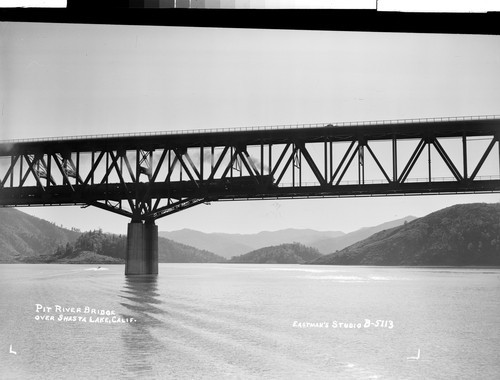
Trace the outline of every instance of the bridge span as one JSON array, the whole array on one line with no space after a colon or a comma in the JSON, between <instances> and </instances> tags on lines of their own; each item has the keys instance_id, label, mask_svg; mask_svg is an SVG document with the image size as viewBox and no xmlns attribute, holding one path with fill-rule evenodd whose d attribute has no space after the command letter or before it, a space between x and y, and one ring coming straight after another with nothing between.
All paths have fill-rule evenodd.
<instances>
[{"instance_id":1,"label":"bridge span","mask_svg":"<svg viewBox=\"0 0 500 380\"><path fill-rule=\"evenodd\" d=\"M486 193L500 191L500 117L495 116L421 119L248 128L85 136L22 140L0 141L0 207L72 205L92 206L129 217L125 274L158 274L158 231L154 220L196 205L212 201L332 197L411 195L416 194Z\"/></svg>"}]
</instances>

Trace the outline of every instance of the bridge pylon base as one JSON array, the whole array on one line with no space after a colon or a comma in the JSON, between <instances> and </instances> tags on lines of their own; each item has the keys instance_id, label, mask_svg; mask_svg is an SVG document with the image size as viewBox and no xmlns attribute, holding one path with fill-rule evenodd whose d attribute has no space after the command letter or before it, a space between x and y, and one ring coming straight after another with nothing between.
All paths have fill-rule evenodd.
<instances>
[{"instance_id":1,"label":"bridge pylon base","mask_svg":"<svg viewBox=\"0 0 500 380\"><path fill-rule=\"evenodd\" d=\"M138 222L132 222L128 224L127 237L127 245L126 258L125 275L158 275L158 226L153 223L155 222L147 222L143 223L140 221Z\"/></svg>"}]
</instances>

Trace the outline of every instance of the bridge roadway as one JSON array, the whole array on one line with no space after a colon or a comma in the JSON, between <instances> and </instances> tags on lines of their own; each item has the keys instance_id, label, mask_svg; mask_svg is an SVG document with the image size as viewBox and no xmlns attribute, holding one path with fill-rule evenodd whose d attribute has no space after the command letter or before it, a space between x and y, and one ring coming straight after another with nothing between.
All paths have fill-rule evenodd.
<instances>
[{"instance_id":1,"label":"bridge roadway","mask_svg":"<svg viewBox=\"0 0 500 380\"><path fill-rule=\"evenodd\" d=\"M402 195L499 192L500 185L500 116L480 117L425 119L250 128L87 136L5 141L0 142L0 207L63 205L95 206L130 218L127 245L126 274L158 274L158 232L154 220L202 203L226 200L233 200Z\"/></svg>"}]
</instances>

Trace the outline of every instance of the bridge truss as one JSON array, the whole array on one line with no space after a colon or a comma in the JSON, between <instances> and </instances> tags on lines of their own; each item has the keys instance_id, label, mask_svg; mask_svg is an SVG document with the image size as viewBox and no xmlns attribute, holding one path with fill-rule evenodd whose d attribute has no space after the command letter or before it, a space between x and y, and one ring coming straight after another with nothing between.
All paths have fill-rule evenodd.
<instances>
[{"instance_id":1,"label":"bridge truss","mask_svg":"<svg viewBox=\"0 0 500 380\"><path fill-rule=\"evenodd\" d=\"M65 138L41 140L0 142L0 206L61 205L94 206L129 217L134 221L151 221L196 205L213 201L236 200L397 195L412 194L473 193L496 192L500 191L500 118L494 117L455 119L426 119L361 123L323 124L303 126L179 132Z\"/></svg>"}]
</instances>

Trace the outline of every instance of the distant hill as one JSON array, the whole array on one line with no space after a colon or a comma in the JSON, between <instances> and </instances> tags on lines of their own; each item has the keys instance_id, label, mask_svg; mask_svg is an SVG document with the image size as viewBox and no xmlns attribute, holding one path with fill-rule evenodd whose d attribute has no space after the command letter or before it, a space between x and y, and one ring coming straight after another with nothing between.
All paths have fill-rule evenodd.
<instances>
[{"instance_id":1,"label":"distant hill","mask_svg":"<svg viewBox=\"0 0 500 380\"><path fill-rule=\"evenodd\" d=\"M407 217L385 223L375 226L362 228L353 232L337 237L319 240L307 244L318 249L321 253L326 254L338 250L340 250L366 238L378 232L395 227L399 226L416 219L416 217L408 216Z\"/></svg>"},{"instance_id":2,"label":"distant hill","mask_svg":"<svg viewBox=\"0 0 500 380\"><path fill-rule=\"evenodd\" d=\"M494 265L500 265L500 204L490 204L478 203L452 206L400 226L377 233L364 240L331 254L316 259L310 264L361 265L443 265L450 266L473 265L479 266Z\"/></svg>"},{"instance_id":3,"label":"distant hill","mask_svg":"<svg viewBox=\"0 0 500 380\"><path fill-rule=\"evenodd\" d=\"M41 255L47 255L52 254L58 245L75 242L80 234L79 231L62 228L57 226L53 223L32 216L13 208L0 208L0 262L4 263L21 262L35 258Z\"/></svg>"},{"instance_id":4,"label":"distant hill","mask_svg":"<svg viewBox=\"0 0 500 380\"><path fill-rule=\"evenodd\" d=\"M213 233L209 234L189 229L183 229L176 231L169 232L163 231L159 231L159 236L169 239L182 244L188 244L199 249L206 250L217 253L217 254L226 258L230 258L232 256L250 251L255 248L237 240L237 235L218 233Z\"/></svg>"},{"instance_id":5,"label":"distant hill","mask_svg":"<svg viewBox=\"0 0 500 380\"><path fill-rule=\"evenodd\" d=\"M233 257L229 262L238 263L258 263L281 264L299 264L316 259L322 255L316 249L297 243L293 243L291 244L285 244L267 247L256 250L243 255Z\"/></svg>"},{"instance_id":6,"label":"distant hill","mask_svg":"<svg viewBox=\"0 0 500 380\"><path fill-rule=\"evenodd\" d=\"M158 241L159 259L160 263L218 263L227 261L224 257L215 254L206 250L201 250L191 246L183 244L181 244L165 238L159 237Z\"/></svg>"},{"instance_id":7,"label":"distant hill","mask_svg":"<svg viewBox=\"0 0 500 380\"><path fill-rule=\"evenodd\" d=\"M276 231L266 231L253 234L206 233L188 229L184 229L176 231L168 232L160 230L159 235L177 242L208 250L226 258L243 254L253 250L269 246L297 242L301 242L302 244L311 245L314 241L329 239L344 235L344 232L332 231L319 231L308 229L288 229Z\"/></svg>"}]
</instances>

